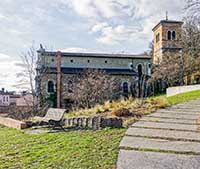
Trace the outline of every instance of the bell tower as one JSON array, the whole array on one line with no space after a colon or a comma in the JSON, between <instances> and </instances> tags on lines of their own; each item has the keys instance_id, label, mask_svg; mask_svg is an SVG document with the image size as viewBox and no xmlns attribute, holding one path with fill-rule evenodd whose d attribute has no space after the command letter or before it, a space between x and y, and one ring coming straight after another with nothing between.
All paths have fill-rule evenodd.
<instances>
[{"instance_id":1,"label":"bell tower","mask_svg":"<svg viewBox=\"0 0 200 169\"><path fill-rule=\"evenodd\" d=\"M179 21L168 20L168 16L166 16L166 20L162 20L153 28L154 38L154 46L153 63L155 64L159 64L163 59L166 53L167 53L173 56L175 54L180 52L182 48L181 45L181 40L182 28L183 22Z\"/></svg>"}]
</instances>

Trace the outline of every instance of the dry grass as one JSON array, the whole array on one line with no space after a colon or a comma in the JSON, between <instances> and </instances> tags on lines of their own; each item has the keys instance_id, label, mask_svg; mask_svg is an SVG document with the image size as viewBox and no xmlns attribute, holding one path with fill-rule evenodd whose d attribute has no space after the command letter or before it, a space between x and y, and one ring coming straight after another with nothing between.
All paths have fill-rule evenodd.
<instances>
[{"instance_id":1,"label":"dry grass","mask_svg":"<svg viewBox=\"0 0 200 169\"><path fill-rule=\"evenodd\" d=\"M142 115L151 113L155 111L159 108L163 108L169 105L168 104L166 97L162 96L159 97L151 98L150 98L142 100L140 99L131 98L131 97L125 100L123 99L116 101L111 102L109 101L106 102L102 105L98 105L93 108L89 109L82 109L77 111L73 111L65 115L68 117L79 116L91 116L95 115L110 116L125 117L129 116L129 118L133 118L135 121L134 117L138 115L140 116Z\"/></svg>"},{"instance_id":2,"label":"dry grass","mask_svg":"<svg viewBox=\"0 0 200 169\"><path fill-rule=\"evenodd\" d=\"M117 109L113 111L112 110L112 115L119 117L127 117L132 115L132 113L128 110L130 109L124 108L121 108Z\"/></svg>"}]
</instances>

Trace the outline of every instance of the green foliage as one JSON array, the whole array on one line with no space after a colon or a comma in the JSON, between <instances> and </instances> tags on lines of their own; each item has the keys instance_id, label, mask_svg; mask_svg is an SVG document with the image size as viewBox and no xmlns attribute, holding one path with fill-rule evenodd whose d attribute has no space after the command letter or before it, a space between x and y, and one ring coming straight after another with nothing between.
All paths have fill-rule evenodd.
<instances>
[{"instance_id":1,"label":"green foliage","mask_svg":"<svg viewBox=\"0 0 200 169\"><path fill-rule=\"evenodd\" d=\"M114 169L115 167L118 151L119 143L121 139L125 132L125 129L107 129L96 131L73 131L65 133L49 133L36 135L32 135L24 134L22 131L18 131L13 129L4 128L0 126L0 168L25 168L36 169L57 168L74 169L78 168L85 169L97 168L108 169Z\"/></svg>"}]
</instances>

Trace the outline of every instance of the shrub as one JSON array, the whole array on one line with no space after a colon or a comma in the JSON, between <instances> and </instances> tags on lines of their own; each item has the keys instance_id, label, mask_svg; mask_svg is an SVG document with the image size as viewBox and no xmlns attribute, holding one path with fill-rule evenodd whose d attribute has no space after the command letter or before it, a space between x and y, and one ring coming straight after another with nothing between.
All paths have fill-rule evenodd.
<instances>
[{"instance_id":1,"label":"shrub","mask_svg":"<svg viewBox=\"0 0 200 169\"><path fill-rule=\"evenodd\" d=\"M112 113L112 115L114 115L118 117L126 117L132 115L132 114L128 109L124 108L119 108L121 109L114 110Z\"/></svg>"}]
</instances>

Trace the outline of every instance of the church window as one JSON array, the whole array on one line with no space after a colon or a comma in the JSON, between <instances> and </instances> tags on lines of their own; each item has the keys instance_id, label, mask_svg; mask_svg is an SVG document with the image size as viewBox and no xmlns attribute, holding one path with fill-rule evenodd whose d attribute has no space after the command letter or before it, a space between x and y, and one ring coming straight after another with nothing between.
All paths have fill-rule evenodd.
<instances>
[{"instance_id":1,"label":"church window","mask_svg":"<svg viewBox=\"0 0 200 169\"><path fill-rule=\"evenodd\" d=\"M160 40L160 34L159 32L156 36L156 42L157 44Z\"/></svg>"},{"instance_id":2,"label":"church window","mask_svg":"<svg viewBox=\"0 0 200 169\"><path fill-rule=\"evenodd\" d=\"M172 39L172 35L171 31L168 31L167 35L167 39L170 40Z\"/></svg>"},{"instance_id":3,"label":"church window","mask_svg":"<svg viewBox=\"0 0 200 169\"><path fill-rule=\"evenodd\" d=\"M172 33L172 40L175 40L176 38L176 32L174 30Z\"/></svg>"},{"instance_id":4,"label":"church window","mask_svg":"<svg viewBox=\"0 0 200 169\"><path fill-rule=\"evenodd\" d=\"M123 85L123 93L126 94L128 93L128 89L129 87L128 82L124 82Z\"/></svg>"},{"instance_id":5,"label":"church window","mask_svg":"<svg viewBox=\"0 0 200 169\"><path fill-rule=\"evenodd\" d=\"M143 69L141 64L140 63L137 67L138 74L139 78L142 74L143 72L142 68Z\"/></svg>"},{"instance_id":6,"label":"church window","mask_svg":"<svg viewBox=\"0 0 200 169\"><path fill-rule=\"evenodd\" d=\"M47 89L48 93L54 93L54 85L53 81L48 81Z\"/></svg>"}]
</instances>

